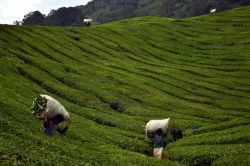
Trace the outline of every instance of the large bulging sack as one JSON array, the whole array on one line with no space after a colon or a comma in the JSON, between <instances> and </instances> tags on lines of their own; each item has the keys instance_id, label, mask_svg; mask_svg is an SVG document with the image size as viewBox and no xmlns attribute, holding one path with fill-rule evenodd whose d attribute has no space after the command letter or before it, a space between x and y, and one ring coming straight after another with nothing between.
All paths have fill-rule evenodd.
<instances>
[{"instance_id":1,"label":"large bulging sack","mask_svg":"<svg viewBox=\"0 0 250 166\"><path fill-rule=\"evenodd\" d=\"M62 115L63 116L65 120L70 119L69 113L68 112L61 103L60 103L55 99L50 96L46 95L45 95L39 94L35 100L34 100L31 108L33 112L32 113L37 115L37 117L43 119L44 114L42 113L46 112L46 113L48 120L53 118L58 115Z\"/></svg>"},{"instance_id":2,"label":"large bulging sack","mask_svg":"<svg viewBox=\"0 0 250 166\"><path fill-rule=\"evenodd\" d=\"M156 120L150 120L146 125L146 133L151 133L155 132L160 129L162 129L160 130L164 133L162 134L166 134L167 130L169 126L170 120L170 118L166 118L168 119Z\"/></svg>"}]
</instances>

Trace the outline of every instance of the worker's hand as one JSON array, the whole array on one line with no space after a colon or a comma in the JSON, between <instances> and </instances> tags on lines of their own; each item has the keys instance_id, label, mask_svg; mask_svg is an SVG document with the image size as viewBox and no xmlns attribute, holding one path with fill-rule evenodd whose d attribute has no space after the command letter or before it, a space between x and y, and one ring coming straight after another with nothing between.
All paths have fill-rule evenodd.
<instances>
[{"instance_id":1,"label":"worker's hand","mask_svg":"<svg viewBox=\"0 0 250 166\"><path fill-rule=\"evenodd\" d=\"M64 133L68 130L68 126L66 126L63 128L58 127L57 130L59 133L64 134L66 134Z\"/></svg>"},{"instance_id":2,"label":"worker's hand","mask_svg":"<svg viewBox=\"0 0 250 166\"><path fill-rule=\"evenodd\" d=\"M69 128L70 127L66 126L63 128L64 132L66 132Z\"/></svg>"}]
</instances>

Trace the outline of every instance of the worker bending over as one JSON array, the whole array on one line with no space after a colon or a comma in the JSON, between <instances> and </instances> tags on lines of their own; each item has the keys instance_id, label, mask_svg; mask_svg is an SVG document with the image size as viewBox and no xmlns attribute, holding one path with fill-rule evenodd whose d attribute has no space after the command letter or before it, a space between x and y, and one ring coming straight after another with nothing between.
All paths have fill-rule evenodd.
<instances>
[{"instance_id":1,"label":"worker bending over","mask_svg":"<svg viewBox=\"0 0 250 166\"><path fill-rule=\"evenodd\" d=\"M56 131L60 132L58 133L64 134L69 128L70 123L71 125L71 120L68 112L61 103L60 103L55 99L50 96L46 95L39 94L34 100L32 106L31 105L32 114L36 116L38 119L43 120L44 131L47 135L51 135ZM66 125L64 128L60 128L58 125L60 123L64 121L66 121Z\"/></svg>"}]
</instances>

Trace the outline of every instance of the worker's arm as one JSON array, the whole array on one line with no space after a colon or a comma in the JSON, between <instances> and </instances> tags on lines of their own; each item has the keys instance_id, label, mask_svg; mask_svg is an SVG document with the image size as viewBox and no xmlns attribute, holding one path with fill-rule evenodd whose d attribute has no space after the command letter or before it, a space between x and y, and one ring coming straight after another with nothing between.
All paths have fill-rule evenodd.
<instances>
[{"instance_id":1,"label":"worker's arm","mask_svg":"<svg viewBox=\"0 0 250 166\"><path fill-rule=\"evenodd\" d=\"M66 125L64 128L57 127L57 131L62 134L66 134L65 133L69 128L71 124L71 119L69 118L70 119L65 119Z\"/></svg>"},{"instance_id":2,"label":"worker's arm","mask_svg":"<svg viewBox=\"0 0 250 166\"><path fill-rule=\"evenodd\" d=\"M49 121L48 120L48 112L44 111L41 115L41 120L43 120L45 122Z\"/></svg>"}]
</instances>

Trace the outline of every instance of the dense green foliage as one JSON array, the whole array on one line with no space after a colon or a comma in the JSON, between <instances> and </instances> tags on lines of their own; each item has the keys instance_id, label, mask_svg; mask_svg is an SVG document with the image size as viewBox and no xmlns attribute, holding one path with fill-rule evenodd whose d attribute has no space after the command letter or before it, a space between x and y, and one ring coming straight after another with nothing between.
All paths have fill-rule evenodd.
<instances>
[{"instance_id":1,"label":"dense green foliage","mask_svg":"<svg viewBox=\"0 0 250 166\"><path fill-rule=\"evenodd\" d=\"M33 11L35 12L31 12L25 15L22 22L24 26L25 25L41 25L44 20L45 20L46 16L42 14L42 13L38 11Z\"/></svg>"},{"instance_id":2,"label":"dense green foliage","mask_svg":"<svg viewBox=\"0 0 250 166\"><path fill-rule=\"evenodd\" d=\"M212 8L217 8L217 11L222 11L233 7L245 5L250 5L250 0L139 0L141 1L135 0L94 0L85 6L81 6L82 10L85 15L94 19L98 23L103 23L126 18L130 18L140 16L154 16L175 17L179 18L185 17L196 16L208 13Z\"/></svg>"},{"instance_id":3,"label":"dense green foliage","mask_svg":"<svg viewBox=\"0 0 250 166\"><path fill-rule=\"evenodd\" d=\"M102 25L85 28L43 27L37 26L0 26L0 131L0 165L140 165L247 165L250 161L250 132L249 128L250 118L250 7L242 7L230 11L186 19L173 19L154 17L145 17L130 19ZM52 137L48 137L42 133L42 123L32 116L30 108L33 100L39 93L51 95L62 103L72 116L72 126L66 135L62 136L58 134ZM165 156L163 160L150 158L152 149L150 140L145 138L144 127L148 120L171 117L171 124L184 130L184 138L166 146ZM192 126L200 126L200 129L192 130Z\"/></svg>"},{"instance_id":4,"label":"dense green foliage","mask_svg":"<svg viewBox=\"0 0 250 166\"><path fill-rule=\"evenodd\" d=\"M209 13L210 10L216 8L218 12L219 11L222 11L233 7L245 5L250 5L250 1L248 0L162 0L162 4L161 8L164 16L173 17L185 17L196 16L204 14Z\"/></svg>"},{"instance_id":5,"label":"dense green foliage","mask_svg":"<svg viewBox=\"0 0 250 166\"><path fill-rule=\"evenodd\" d=\"M180 18L185 17L196 16L208 13L211 9L215 8L219 11L221 11L232 8L238 6L246 5L250 5L250 0L94 0L85 5L67 8L63 7L56 10L52 10L42 21L39 17L32 12L26 15L22 22L27 25L36 25L59 26L82 26L82 19L86 17L92 18L95 24L106 23L112 21L141 16L156 16L173 17ZM29 21L33 19L33 22Z\"/></svg>"},{"instance_id":6,"label":"dense green foliage","mask_svg":"<svg viewBox=\"0 0 250 166\"><path fill-rule=\"evenodd\" d=\"M56 10L51 10L49 14L46 16L47 15L43 15L38 11L28 13L30 14L25 15L22 21L22 24L25 25L38 25L57 26L82 26L82 20L84 17L79 7L73 7L65 8L67 7L63 7Z\"/></svg>"}]
</instances>

